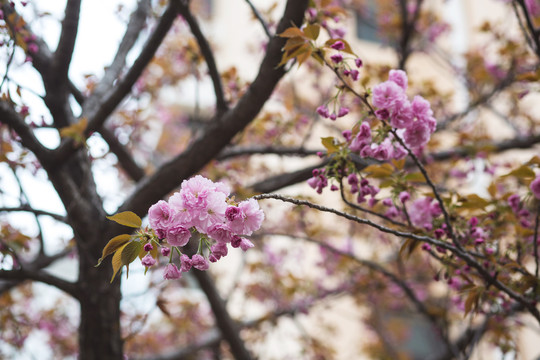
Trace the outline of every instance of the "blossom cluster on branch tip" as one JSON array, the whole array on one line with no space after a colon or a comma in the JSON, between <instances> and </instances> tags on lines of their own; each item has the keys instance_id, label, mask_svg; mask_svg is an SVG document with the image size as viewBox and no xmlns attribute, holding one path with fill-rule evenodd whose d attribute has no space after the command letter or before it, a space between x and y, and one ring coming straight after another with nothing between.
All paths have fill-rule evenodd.
<instances>
[{"instance_id":1,"label":"blossom cluster on branch tip","mask_svg":"<svg viewBox=\"0 0 540 360\"><path fill-rule=\"evenodd\" d=\"M394 133L413 151L420 151L430 139L431 135L436 129L437 124L430 106L429 102L417 94L410 102L405 92L408 86L408 79L406 73L401 70L390 70L388 80L375 86L372 92L372 103L375 109L375 114L378 119L390 125L396 132L388 132L387 136L378 142L373 141L371 134L371 128L368 123L364 122L360 125L360 130L351 141L349 147L351 151L358 153L363 157L371 157L383 161L403 158L407 153L399 141L395 138Z\"/></svg>"},{"instance_id":2,"label":"blossom cluster on branch tip","mask_svg":"<svg viewBox=\"0 0 540 360\"><path fill-rule=\"evenodd\" d=\"M264 214L255 199L249 199L236 204L229 196L230 191L227 185L220 182L215 182L198 175L190 179L183 181L180 191L173 194L168 201L161 200L151 206L148 212L149 223L157 238L160 247L164 241L180 255L180 269L173 262L173 253L167 247L163 247L161 253L165 256L169 256L169 263L165 269L164 278L168 279L179 278L182 272L189 271L192 267L202 270L207 270L210 262L215 262L228 254L228 245L245 251L254 246L246 237L259 229L264 219ZM190 258L181 252L179 248L186 246L190 240L199 242L197 253ZM147 262L142 264L149 267L155 264L148 258ZM204 248L208 249L208 257L205 256ZM152 257L149 247L148 256Z\"/></svg>"},{"instance_id":3,"label":"blossom cluster on branch tip","mask_svg":"<svg viewBox=\"0 0 540 360\"><path fill-rule=\"evenodd\" d=\"M325 104L318 107L316 111L321 117L329 119L333 121L349 114L350 110L348 107L342 105L339 100L342 90L340 90L337 94ZM350 77L353 81L357 81L359 78L359 70L363 65L362 59L358 58L354 59L355 68L349 65L341 52L339 52L329 57L338 69L340 69L342 74L346 77ZM343 42L338 40L330 46L332 49L340 51L346 48Z\"/></svg>"},{"instance_id":4,"label":"blossom cluster on branch tip","mask_svg":"<svg viewBox=\"0 0 540 360\"><path fill-rule=\"evenodd\" d=\"M344 142L336 144L336 140L331 144L323 142L329 153L334 152L346 157L348 153L355 153L364 158L370 158L384 162L391 160L400 160L406 157L409 151L416 153L421 151L436 129L436 122L429 102L417 94L411 101L407 96L408 78L406 73L401 70L390 70L388 80L376 85L372 92L372 107L369 105L373 115L364 119L350 130L343 131ZM343 178L356 173L354 166L348 166L338 169L314 169L312 178L307 183L319 193L327 186L329 177ZM335 110L331 115L326 105L317 107L317 112L322 116L333 120L340 116L341 108L336 116ZM370 206L376 202L374 196L377 192L366 190L358 198L358 202L365 202L365 195L371 192ZM331 46L337 50L341 49L343 45L338 41ZM357 192L349 177L348 181L353 194ZM355 59L356 66L361 68L362 64L360 59ZM337 103L339 92L331 101ZM332 184L332 190L337 190L337 186ZM350 109L346 109L347 114Z\"/></svg>"}]
</instances>

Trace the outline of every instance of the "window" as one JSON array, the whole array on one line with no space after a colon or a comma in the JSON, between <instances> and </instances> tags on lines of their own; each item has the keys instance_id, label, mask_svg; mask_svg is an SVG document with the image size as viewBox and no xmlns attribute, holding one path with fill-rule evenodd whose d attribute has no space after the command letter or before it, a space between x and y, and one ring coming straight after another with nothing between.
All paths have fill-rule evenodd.
<instances>
[{"instance_id":1,"label":"window","mask_svg":"<svg viewBox=\"0 0 540 360\"><path fill-rule=\"evenodd\" d=\"M378 7L377 2L372 0L368 0L362 8L356 11L356 34L358 38L363 40L380 43L384 41L383 40L378 31L377 17L378 13Z\"/></svg>"}]
</instances>

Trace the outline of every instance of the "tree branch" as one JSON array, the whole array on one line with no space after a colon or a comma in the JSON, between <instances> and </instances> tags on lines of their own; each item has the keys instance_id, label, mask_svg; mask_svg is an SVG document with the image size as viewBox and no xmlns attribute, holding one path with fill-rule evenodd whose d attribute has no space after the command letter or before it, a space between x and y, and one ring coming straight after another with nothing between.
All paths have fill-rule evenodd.
<instances>
[{"instance_id":1,"label":"tree branch","mask_svg":"<svg viewBox=\"0 0 540 360\"><path fill-rule=\"evenodd\" d=\"M451 115L437 124L437 132L447 128L452 122L465 116L478 107L486 103L501 91L508 87L514 82L515 78L515 73L510 72L507 76L496 85L492 90L485 94L481 95L475 100L471 102L465 110L459 113Z\"/></svg>"},{"instance_id":2,"label":"tree branch","mask_svg":"<svg viewBox=\"0 0 540 360\"><path fill-rule=\"evenodd\" d=\"M234 157L242 156L246 155L263 154L289 155L294 156L305 157L309 156L316 155L320 152L323 152L323 150L309 150L302 147L295 148L277 147L271 145L267 146L256 146L244 147L239 146L233 147L229 147L224 149L217 155L216 160L221 161Z\"/></svg>"},{"instance_id":3,"label":"tree branch","mask_svg":"<svg viewBox=\"0 0 540 360\"><path fill-rule=\"evenodd\" d=\"M370 220L358 217L335 209L315 204L305 200L295 199L277 194L261 194L252 197L256 200L269 199L273 199L293 204L299 206L305 206L324 212L332 213L336 215L358 223L368 225L382 232L392 234L398 237L406 238L428 243L435 246L439 246L443 248L454 252L456 249L452 244L427 236L400 231L389 228L376 223Z\"/></svg>"},{"instance_id":4,"label":"tree branch","mask_svg":"<svg viewBox=\"0 0 540 360\"><path fill-rule=\"evenodd\" d=\"M144 169L139 166L123 144L121 144L113 133L108 128L102 127L99 131L102 137L107 143L111 152L114 153L117 158L119 163L133 181L137 182L142 179L145 175Z\"/></svg>"},{"instance_id":5,"label":"tree branch","mask_svg":"<svg viewBox=\"0 0 540 360\"><path fill-rule=\"evenodd\" d=\"M417 0L415 9L412 17L409 22L408 5L407 0L399 0L400 13L401 17L401 25L402 29L401 34L401 39L399 45L399 51L398 55L399 59L399 63L398 68L405 70L405 64L411 53L411 44L415 29L415 25L418 20L423 0Z\"/></svg>"},{"instance_id":6,"label":"tree branch","mask_svg":"<svg viewBox=\"0 0 540 360\"><path fill-rule=\"evenodd\" d=\"M540 143L540 134L527 137L518 137L511 139L493 143L488 142L484 143L476 143L474 147L462 147L446 151L442 151L427 155L428 158L438 161L448 160L457 157L464 157L469 156L475 152L475 148L481 151L484 148L490 149L488 151L497 153L515 149L528 149L539 143Z\"/></svg>"},{"instance_id":7,"label":"tree branch","mask_svg":"<svg viewBox=\"0 0 540 360\"><path fill-rule=\"evenodd\" d=\"M1 122L7 125L20 137L22 145L28 149L33 153L43 166L46 166L51 163L53 159L52 155L53 155L52 151L43 146L37 138L32 130L15 110L12 105L6 101L0 101L0 122Z\"/></svg>"},{"instance_id":8,"label":"tree branch","mask_svg":"<svg viewBox=\"0 0 540 360\"><path fill-rule=\"evenodd\" d=\"M70 246L58 253L53 255L38 254L38 256L30 262L19 261L21 267L27 271L40 271L60 259L73 252L73 250ZM0 294L4 293L9 290L18 285L22 282L28 279L25 278L20 278L22 279L6 281L3 283L0 282Z\"/></svg>"},{"instance_id":9,"label":"tree branch","mask_svg":"<svg viewBox=\"0 0 540 360\"><path fill-rule=\"evenodd\" d=\"M419 313L427 319L436 329L441 330L440 325L437 319L429 310L425 305L416 295L412 289L405 281L376 262L360 258L351 253L336 248L324 242L309 238L301 238L304 240L318 245L334 253L352 260L362 266L382 275L401 289ZM440 334L447 347L447 350L455 356L457 356L457 351L454 346L450 342L442 330Z\"/></svg>"},{"instance_id":10,"label":"tree branch","mask_svg":"<svg viewBox=\"0 0 540 360\"><path fill-rule=\"evenodd\" d=\"M79 300L79 292L76 284L59 278L41 270L37 270L35 271L23 269L17 270L0 270L0 278L7 280L15 280L19 282L27 280L31 280L41 282L55 287L65 292L75 298Z\"/></svg>"},{"instance_id":11,"label":"tree branch","mask_svg":"<svg viewBox=\"0 0 540 360\"><path fill-rule=\"evenodd\" d=\"M353 203L347 199L345 194L344 191L343 181L341 179L340 184L340 195L345 204L352 208L378 217L385 221L389 222L395 225L403 227L408 227L409 225L399 222L377 212L360 206L354 203Z\"/></svg>"},{"instance_id":12,"label":"tree branch","mask_svg":"<svg viewBox=\"0 0 540 360\"><path fill-rule=\"evenodd\" d=\"M42 76L48 72L50 59L52 56L52 54L46 43L41 38L36 36L31 30L28 25L23 25L24 30L34 37L35 35L35 40L32 41L38 45L38 49L37 53L31 54L32 60L32 64L38 71ZM14 19L15 23L18 21L19 15L9 3L10 2L4 2L1 8L4 13L4 19L9 28L12 33L12 38L15 40L17 36L14 31L14 24L10 22L12 13L16 15Z\"/></svg>"},{"instance_id":13,"label":"tree branch","mask_svg":"<svg viewBox=\"0 0 540 360\"><path fill-rule=\"evenodd\" d=\"M204 349L210 348L219 344L223 339L221 333L216 329L212 329L206 333L202 334L196 342L187 346L183 348L166 353L154 356L143 358L135 358L135 360L139 359L140 360L191 360L195 354Z\"/></svg>"},{"instance_id":14,"label":"tree branch","mask_svg":"<svg viewBox=\"0 0 540 360\"><path fill-rule=\"evenodd\" d=\"M527 28L530 33L530 41L527 41L531 48L535 53L540 60L540 30L536 29L534 25L524 0L513 0L518 3L522 10L525 21L527 25ZM530 43L533 42L534 46ZM518 18L519 21L519 15Z\"/></svg>"},{"instance_id":15,"label":"tree branch","mask_svg":"<svg viewBox=\"0 0 540 360\"><path fill-rule=\"evenodd\" d=\"M14 178L19 188L19 202L21 206L25 206L31 207L29 198L27 194L17 173L15 166L11 164L8 164L11 170ZM38 234L37 236L40 244L39 249L39 256L43 256L45 247L44 242L43 230L38 216L36 213L33 213L36 225L38 230Z\"/></svg>"},{"instance_id":16,"label":"tree branch","mask_svg":"<svg viewBox=\"0 0 540 360\"><path fill-rule=\"evenodd\" d=\"M99 103L107 91L113 87L113 83L119 76L126 63L126 58L139 36L145 25L146 18L150 9L150 0L139 0L136 8L131 15L123 37L120 43L116 54L111 64L106 69L102 78L96 86L91 95L84 101L83 114L86 114L89 110L94 111L100 106Z\"/></svg>"},{"instance_id":17,"label":"tree branch","mask_svg":"<svg viewBox=\"0 0 540 360\"><path fill-rule=\"evenodd\" d=\"M0 207L0 212L29 212L39 216L39 215L43 215L51 217L56 220L60 222L67 223L67 219L64 216L46 211L32 208L30 205L26 204L18 207Z\"/></svg>"},{"instance_id":18,"label":"tree branch","mask_svg":"<svg viewBox=\"0 0 540 360\"><path fill-rule=\"evenodd\" d=\"M214 92L216 97L216 105L218 113L223 113L229 108L225 100L220 75L217 68L212 49L211 49L209 44L201 30L197 21L193 16L189 8L189 5L181 2L180 5L180 13L187 22L190 27L192 33L197 41L202 54L205 59L214 88Z\"/></svg>"},{"instance_id":19,"label":"tree branch","mask_svg":"<svg viewBox=\"0 0 540 360\"><path fill-rule=\"evenodd\" d=\"M78 30L79 17L81 0L68 0L66 5L64 18L62 22L62 28L59 42L52 61L52 72L54 73L56 81L56 86L61 87L61 85L68 81L68 73L70 64L72 57Z\"/></svg>"},{"instance_id":20,"label":"tree branch","mask_svg":"<svg viewBox=\"0 0 540 360\"><path fill-rule=\"evenodd\" d=\"M310 178L314 169L317 169L326 166L330 161L329 159L325 159L317 164L295 171L287 173L281 174L276 175L263 180L256 183L248 186L249 189L256 193L267 193L275 191L291 185L293 185L304 181Z\"/></svg>"},{"instance_id":21,"label":"tree branch","mask_svg":"<svg viewBox=\"0 0 540 360\"><path fill-rule=\"evenodd\" d=\"M485 147L491 152L497 153L515 149L526 149L530 148L536 144L540 143L540 135L533 135L528 137L519 137L494 143L487 142L475 144L475 147L463 147L450 150L442 151L426 155L427 158L437 161L442 161L452 159L458 157L465 157L470 156L475 153L477 148L479 152ZM270 177L247 187L258 193L267 193L277 191L284 187L293 185L304 181L308 179L312 176L312 170L326 166L330 160L326 159L316 165L311 166L292 172L280 174ZM226 149L217 157L221 160L226 159L232 156L239 156L247 154L256 154L265 152L262 148L231 148L230 151ZM355 155L352 159L360 170L371 163L372 159L362 159ZM270 153L282 154L285 155L288 151L285 149L282 150L278 149L268 149ZM293 155L294 155L294 149L290 149Z\"/></svg>"},{"instance_id":22,"label":"tree branch","mask_svg":"<svg viewBox=\"0 0 540 360\"><path fill-rule=\"evenodd\" d=\"M145 171L136 162L133 157L125 146L119 142L114 133L104 126L98 130L103 139L108 145L111 152L116 156L119 163L126 172L130 178L136 182L143 178L145 175ZM70 83L70 91L80 105L83 106L86 100L83 94L76 88L74 84Z\"/></svg>"},{"instance_id":23,"label":"tree branch","mask_svg":"<svg viewBox=\"0 0 540 360\"><path fill-rule=\"evenodd\" d=\"M89 123L85 134L88 134L99 129L106 119L130 91L132 87L154 56L157 50L170 29L178 13L177 1L171 1L162 16L156 28L146 42L139 56L127 73L117 86L111 90L111 92L105 95L105 101L94 109L88 109Z\"/></svg>"}]
</instances>

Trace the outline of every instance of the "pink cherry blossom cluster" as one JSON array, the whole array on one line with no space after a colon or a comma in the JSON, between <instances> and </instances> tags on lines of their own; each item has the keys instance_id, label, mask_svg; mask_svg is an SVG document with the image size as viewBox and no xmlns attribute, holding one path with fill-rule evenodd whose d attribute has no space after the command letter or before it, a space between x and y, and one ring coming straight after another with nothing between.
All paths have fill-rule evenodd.
<instances>
[{"instance_id":1,"label":"pink cherry blossom cluster","mask_svg":"<svg viewBox=\"0 0 540 360\"><path fill-rule=\"evenodd\" d=\"M484 228L479 226L479 222L478 218L474 216L470 218L468 223L470 227L469 232L469 241L473 241L471 242L476 246L484 244L489 235L488 231Z\"/></svg>"},{"instance_id":2,"label":"pink cherry blossom cluster","mask_svg":"<svg viewBox=\"0 0 540 360\"><path fill-rule=\"evenodd\" d=\"M338 40L333 43L330 46L331 49L338 51L334 54L330 56L330 61L331 60L333 64L334 70L339 71L344 77L348 77L354 81L358 81L360 73L359 70L363 65L363 61L357 57L353 59L351 58L345 58L343 55L346 50L346 46L344 42L340 40ZM351 65L350 62L354 62L354 66Z\"/></svg>"},{"instance_id":3,"label":"pink cherry blossom cluster","mask_svg":"<svg viewBox=\"0 0 540 360\"><path fill-rule=\"evenodd\" d=\"M350 110L346 107L340 107L336 111L330 112L330 111L327 105L322 105L317 108L317 113L321 116L325 118L329 118L331 120L335 120L338 118L345 116L349 113Z\"/></svg>"},{"instance_id":4,"label":"pink cherry blossom cluster","mask_svg":"<svg viewBox=\"0 0 540 360\"><path fill-rule=\"evenodd\" d=\"M415 200L409 204L410 196L409 192L403 191L398 196L399 200L404 208L405 206L412 225L427 230L433 230L433 220L443 213L442 212L437 201L430 197L422 197ZM387 211L385 212L385 216L392 218L399 218L402 220L406 220L405 215L400 205L396 205L391 198L382 199L382 204L388 207ZM437 234L435 235L440 238L445 232Z\"/></svg>"},{"instance_id":5,"label":"pink cherry blossom cluster","mask_svg":"<svg viewBox=\"0 0 540 360\"><path fill-rule=\"evenodd\" d=\"M338 52L330 56L330 58L336 71L340 71L344 77L350 77L353 81L357 81L359 78L359 70L363 65L361 58L349 59L344 58L342 51L345 49L345 44L339 40L330 45L330 48L338 51ZM329 119L333 121L349 114L350 110L348 107L344 106L340 103L339 98L342 93L342 89L340 89L334 97L327 103L318 107L317 112L321 117ZM354 62L354 66L350 65L349 62ZM330 109L332 107L332 112Z\"/></svg>"},{"instance_id":6,"label":"pink cherry blossom cluster","mask_svg":"<svg viewBox=\"0 0 540 360\"><path fill-rule=\"evenodd\" d=\"M386 125L381 128L377 128L375 119L364 121L357 125L354 130L345 130L342 134L346 141L344 145L351 152L380 161L399 160L407 156L407 148L417 153L423 148L436 128L436 121L428 101L417 95L410 102L405 92L408 86L408 79L406 73L401 70L390 70L388 80L377 85L373 89L373 110L376 117ZM328 176L327 171L320 169L315 169L312 177L307 183L319 193L328 185ZM331 114L326 105L317 107L317 112L322 116L333 120L343 115L340 110ZM372 189L365 188L358 198L358 202L363 202L366 195L371 193L370 205L376 204L375 193ZM353 194L359 191L352 182L351 178L347 178ZM338 41L330 46L337 50L342 50L343 44ZM397 216L399 211L395 208L391 208L388 213L392 216ZM363 66L359 58L356 62L357 67ZM348 173L340 173L339 177L346 177ZM337 94L333 101L337 101ZM353 170L350 174L355 175ZM347 114L348 110L342 113ZM423 227L424 224L417 225Z\"/></svg>"},{"instance_id":7,"label":"pink cherry blossom cluster","mask_svg":"<svg viewBox=\"0 0 540 360\"><path fill-rule=\"evenodd\" d=\"M507 200L508 204L519 221L520 225L525 228L529 228L532 226L533 222L531 214L523 205L520 198L518 194L512 194Z\"/></svg>"},{"instance_id":8,"label":"pink cherry blossom cluster","mask_svg":"<svg viewBox=\"0 0 540 360\"><path fill-rule=\"evenodd\" d=\"M220 182L215 182L198 175L190 179L183 181L180 191L173 194L168 201L161 200L149 208L148 216L150 225L158 239L158 244L161 248L161 254L165 257L169 256L169 264L165 267L164 278L170 279L180 278L182 272L188 271L193 267L202 270L208 270L209 262L215 262L228 254L228 243L234 248L240 248L245 251L254 246L251 241L245 238L260 228L265 216L255 199L249 199L236 204L229 197L230 191L227 185ZM198 252L190 258L187 254L182 254L179 248L187 245L191 238L199 241ZM147 267L155 266L156 260L151 253L154 245L147 243L143 249L149 253L142 260L142 264ZM180 254L180 269L172 261L173 253L170 248L162 245L163 240ZM203 250L205 246L208 250L208 258L205 257Z\"/></svg>"},{"instance_id":9,"label":"pink cherry blossom cluster","mask_svg":"<svg viewBox=\"0 0 540 360\"><path fill-rule=\"evenodd\" d=\"M376 186L370 184L368 179L363 178L359 181L357 174L352 173L347 176L347 182L350 186L350 192L353 194L358 194L356 199L358 203L362 203L366 201L366 197L370 197L368 201L369 206L373 206L377 201L375 197L379 192L381 190Z\"/></svg>"},{"instance_id":10,"label":"pink cherry blossom cluster","mask_svg":"<svg viewBox=\"0 0 540 360\"><path fill-rule=\"evenodd\" d=\"M429 141L431 134L436 130L436 121L433 115L429 102L417 94L410 102L405 92L408 86L408 79L406 73L401 70L390 70L388 80L375 86L372 91L373 95L372 100L373 105L376 109L375 114L378 119L386 122L396 130L395 134L413 151L418 151ZM363 157L371 157L383 161L394 159L400 159L406 156L407 152L395 138L393 133L389 133L381 142L375 142L372 138L371 127L368 122L361 122L358 132L350 141L349 149Z\"/></svg>"},{"instance_id":11,"label":"pink cherry blossom cluster","mask_svg":"<svg viewBox=\"0 0 540 360\"><path fill-rule=\"evenodd\" d=\"M326 169L313 169L312 172L312 177L307 181L308 185L317 191L317 193L321 194L323 190L328 184L328 180L326 174Z\"/></svg>"}]
</instances>

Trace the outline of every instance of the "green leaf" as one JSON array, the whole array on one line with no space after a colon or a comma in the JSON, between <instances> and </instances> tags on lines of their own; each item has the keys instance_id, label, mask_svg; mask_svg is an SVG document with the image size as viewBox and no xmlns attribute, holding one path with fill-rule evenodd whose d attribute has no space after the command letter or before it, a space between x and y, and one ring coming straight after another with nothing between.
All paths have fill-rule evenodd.
<instances>
[{"instance_id":1,"label":"green leaf","mask_svg":"<svg viewBox=\"0 0 540 360\"><path fill-rule=\"evenodd\" d=\"M472 311L477 309L479 304L480 298L483 293L483 287L478 286L473 288L469 291L469 294L464 303L465 316Z\"/></svg>"},{"instance_id":2,"label":"green leaf","mask_svg":"<svg viewBox=\"0 0 540 360\"><path fill-rule=\"evenodd\" d=\"M405 176L405 180L407 181L416 182L425 182L426 180L424 176L421 172L417 172L413 173L410 173Z\"/></svg>"},{"instance_id":3,"label":"green leaf","mask_svg":"<svg viewBox=\"0 0 540 360\"><path fill-rule=\"evenodd\" d=\"M378 187L381 188L387 188L393 186L395 183L396 182L391 179L387 179L385 180L381 180L379 183Z\"/></svg>"},{"instance_id":4,"label":"green leaf","mask_svg":"<svg viewBox=\"0 0 540 360\"><path fill-rule=\"evenodd\" d=\"M291 59L296 57L299 61L300 63L300 55L307 53L308 53L306 57L305 55L305 58L309 57L311 54L311 49L308 43L304 43L304 44L300 46L292 52L289 54L287 56L288 59ZM306 59L302 60L305 61L305 60Z\"/></svg>"},{"instance_id":5,"label":"green leaf","mask_svg":"<svg viewBox=\"0 0 540 360\"><path fill-rule=\"evenodd\" d=\"M404 168L405 164L405 158L398 160L392 159L391 161L394 166L399 170L402 170Z\"/></svg>"},{"instance_id":6,"label":"green leaf","mask_svg":"<svg viewBox=\"0 0 540 360\"><path fill-rule=\"evenodd\" d=\"M311 56L312 52L311 48L306 44L307 48L307 50L296 56L298 62L298 66L302 65L302 63L303 63Z\"/></svg>"},{"instance_id":7,"label":"green leaf","mask_svg":"<svg viewBox=\"0 0 540 360\"><path fill-rule=\"evenodd\" d=\"M112 254L125 244L128 243L131 238L131 236L127 234L123 234L115 237L110 240L103 249L101 258L98 261L98 265L97 263L96 267L100 265L104 258Z\"/></svg>"},{"instance_id":8,"label":"green leaf","mask_svg":"<svg viewBox=\"0 0 540 360\"><path fill-rule=\"evenodd\" d=\"M78 122L62 128L60 130L60 137L64 138L68 137L74 139L77 145L85 144L86 140L85 131L89 121L85 118L81 118Z\"/></svg>"},{"instance_id":9,"label":"green leaf","mask_svg":"<svg viewBox=\"0 0 540 360\"><path fill-rule=\"evenodd\" d=\"M383 178L388 177L394 173L395 172L393 166L387 163L382 163L384 164L375 164L368 166L362 170L364 171L362 172L368 173L371 177L378 178Z\"/></svg>"},{"instance_id":10,"label":"green leaf","mask_svg":"<svg viewBox=\"0 0 540 360\"><path fill-rule=\"evenodd\" d=\"M531 165L535 164L540 166L540 157L536 155L532 157L526 164L527 165Z\"/></svg>"},{"instance_id":11,"label":"green leaf","mask_svg":"<svg viewBox=\"0 0 540 360\"><path fill-rule=\"evenodd\" d=\"M123 245L114 253L112 260L113 274L110 282L112 283L114 280L115 276L117 273L121 268L123 266L121 257L123 249L129 244L127 243Z\"/></svg>"},{"instance_id":12,"label":"green leaf","mask_svg":"<svg viewBox=\"0 0 540 360\"><path fill-rule=\"evenodd\" d=\"M296 41L296 37L295 39L290 39L288 40L286 45L287 49L282 55L282 59L278 66L279 67L285 64L290 60L301 54L306 52L306 51L310 50L310 48L308 44L304 42L301 42L300 45L296 45ZM291 40L295 40L295 41L293 41L294 45L290 47L289 49L288 44Z\"/></svg>"},{"instance_id":13,"label":"green leaf","mask_svg":"<svg viewBox=\"0 0 540 360\"><path fill-rule=\"evenodd\" d=\"M418 246L421 243L417 240L408 238L404 242L400 249L399 253L399 257L402 258L405 256L410 257L410 256Z\"/></svg>"},{"instance_id":14,"label":"green leaf","mask_svg":"<svg viewBox=\"0 0 540 360\"><path fill-rule=\"evenodd\" d=\"M119 224L135 228L140 228L142 224L142 222L141 218L134 213L130 211L125 211L127 212L122 212L111 216L107 216L107 219L114 221Z\"/></svg>"},{"instance_id":15,"label":"green leaf","mask_svg":"<svg viewBox=\"0 0 540 360\"><path fill-rule=\"evenodd\" d=\"M471 194L464 197L466 198L461 198L462 204L459 208L474 209L484 209L490 202L486 200L475 194Z\"/></svg>"},{"instance_id":16,"label":"green leaf","mask_svg":"<svg viewBox=\"0 0 540 360\"><path fill-rule=\"evenodd\" d=\"M518 168L513 170L509 173L505 175L503 175L503 177L514 176L520 178L532 178L536 177L534 172L530 167L526 165L523 165Z\"/></svg>"},{"instance_id":17,"label":"green leaf","mask_svg":"<svg viewBox=\"0 0 540 360\"><path fill-rule=\"evenodd\" d=\"M322 138L321 139L322 144L327 150L327 154L330 154L335 152L339 149L338 148L334 143L334 137L324 137Z\"/></svg>"},{"instance_id":18,"label":"green leaf","mask_svg":"<svg viewBox=\"0 0 540 360\"><path fill-rule=\"evenodd\" d=\"M332 3L332 0L321 0L320 4L321 3L320 7L321 5L321 8L324 8L328 6Z\"/></svg>"},{"instance_id":19,"label":"green leaf","mask_svg":"<svg viewBox=\"0 0 540 360\"><path fill-rule=\"evenodd\" d=\"M306 43L305 39L304 39L296 37L294 38L289 38L286 42L282 50L286 53L290 53L294 51L300 46L306 44Z\"/></svg>"},{"instance_id":20,"label":"green leaf","mask_svg":"<svg viewBox=\"0 0 540 360\"><path fill-rule=\"evenodd\" d=\"M305 27L304 30L303 29L305 35L312 40L316 40L318 38L320 31L320 26L316 24L310 24Z\"/></svg>"},{"instance_id":21,"label":"green leaf","mask_svg":"<svg viewBox=\"0 0 540 360\"><path fill-rule=\"evenodd\" d=\"M320 65L324 65L324 59L325 53L323 49L316 49L316 51L313 51L311 55Z\"/></svg>"},{"instance_id":22,"label":"green leaf","mask_svg":"<svg viewBox=\"0 0 540 360\"><path fill-rule=\"evenodd\" d=\"M279 34L280 37L289 38L300 37L304 38L305 36L304 32L298 28L293 26L286 29L286 30Z\"/></svg>"},{"instance_id":23,"label":"green leaf","mask_svg":"<svg viewBox=\"0 0 540 360\"><path fill-rule=\"evenodd\" d=\"M129 264L135 260L138 256L140 251L143 246L141 242L137 241L133 241L129 243L122 249L121 254L121 261L122 265L126 265L127 267L127 271L126 278L128 277L129 269Z\"/></svg>"}]
</instances>

